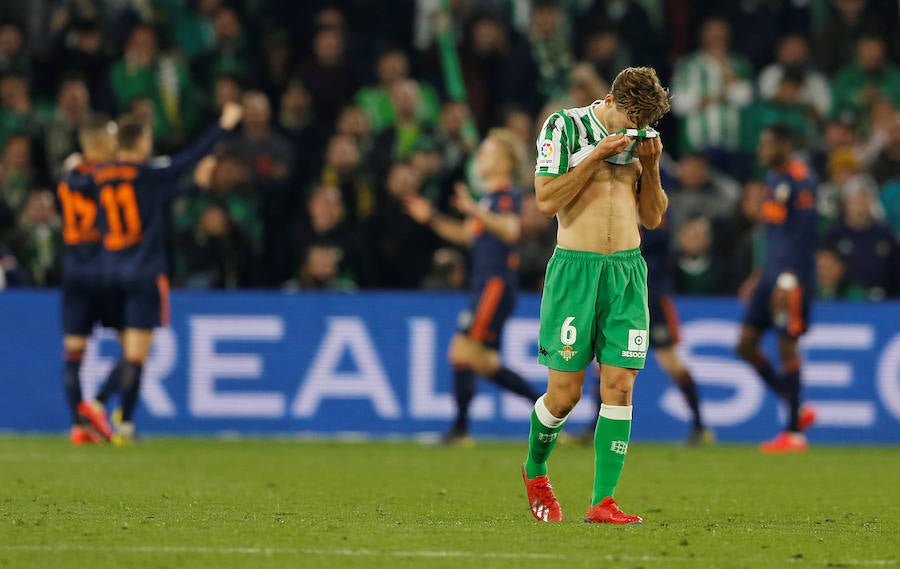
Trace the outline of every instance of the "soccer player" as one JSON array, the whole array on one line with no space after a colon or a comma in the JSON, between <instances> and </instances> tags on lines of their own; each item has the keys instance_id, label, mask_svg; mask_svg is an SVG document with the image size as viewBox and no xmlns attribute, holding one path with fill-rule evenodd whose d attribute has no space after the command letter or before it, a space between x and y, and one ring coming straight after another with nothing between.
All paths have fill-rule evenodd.
<instances>
[{"instance_id":1,"label":"soccer player","mask_svg":"<svg viewBox=\"0 0 900 569\"><path fill-rule=\"evenodd\" d=\"M602 402L595 432L595 475L587 522L621 524L642 523L641 517L624 514L612 497L623 467L631 432L633 386L638 371L644 367L647 350L649 321L646 264L641 255L639 222L649 229L658 227L669 202L660 182L659 161L663 146L657 132L650 129L670 108L669 96L652 67L625 68L614 80L610 94L586 107L557 111L547 119L537 138L536 195L542 213L558 217L557 247L548 264L540 312L539 361L550 369L547 391L536 403L532 414L528 452L523 472L531 512L539 521L562 521L562 512L547 475L547 460L569 413L581 397L586 370L595 356L601 365L600 389Z\"/></svg>"},{"instance_id":2,"label":"soccer player","mask_svg":"<svg viewBox=\"0 0 900 569\"><path fill-rule=\"evenodd\" d=\"M83 401L80 372L86 345L96 323L120 331L122 327L121 306L104 281L101 263L101 249L100 230L97 224L98 204L88 189L90 182L88 173L94 164L112 160L115 156L117 127L107 116L97 114L90 117L79 130L79 141L84 155L74 155L67 160L57 191L63 215L63 237L65 246L63 256L62 308L64 355L64 388L72 423L70 438L74 445L104 443L111 437L111 430L101 403ZM110 376L113 384L120 366L116 366Z\"/></svg>"},{"instance_id":3,"label":"soccer player","mask_svg":"<svg viewBox=\"0 0 900 569\"><path fill-rule=\"evenodd\" d=\"M642 232L642 253L646 263L648 272L649 316L649 344L658 365L666 373L681 392L691 414L691 427L685 440L685 445L694 446L713 443L714 431L705 427L700 410L700 400L696 384L692 375L675 348L679 340L679 320L676 307L670 295L674 289L672 272L670 264L670 248L671 234L666 215L658 229ZM594 429L578 436L579 443L593 437ZM597 408L601 408L602 402L598 389L597 394Z\"/></svg>"},{"instance_id":4,"label":"soccer player","mask_svg":"<svg viewBox=\"0 0 900 569\"><path fill-rule=\"evenodd\" d=\"M815 254L817 243L816 179L805 164L792 156L794 133L784 125L772 125L762 131L757 148L758 161L767 169L766 182L767 192L762 211L765 228L765 259L759 279L750 298L736 352L740 357L751 365L769 388L787 403L789 411L787 429L772 440L762 443L759 450L769 453L803 452L809 447L804 432L815 420L815 411L809 407L801 408L800 361L798 340L808 327L812 298L815 293ZM782 369L777 373L759 347L761 337L771 327L777 332L779 353Z\"/></svg>"},{"instance_id":5,"label":"soccer player","mask_svg":"<svg viewBox=\"0 0 900 569\"><path fill-rule=\"evenodd\" d=\"M151 347L153 329L168 322L168 265L165 247L165 221L170 201L183 191L177 179L200 162L226 134L237 126L242 116L242 107L235 103L226 103L218 124L191 147L174 156L151 159L153 140L150 126L134 118L125 118L119 122L117 161L92 169L92 177L102 209L100 215L103 246L103 266L108 280L123 302L124 331L122 336L124 361L119 376L119 387L121 398L121 421L112 440L115 444L132 443L135 429L133 419L138 400L143 367Z\"/></svg>"},{"instance_id":6,"label":"soccer player","mask_svg":"<svg viewBox=\"0 0 900 569\"><path fill-rule=\"evenodd\" d=\"M471 298L469 307L460 314L458 331L452 339L448 355L453 370L457 417L443 440L452 444L468 444L469 408L476 391L476 376L485 377L497 385L534 402L539 395L522 377L503 365L498 351L503 325L515 307L518 285L518 257L514 248L520 237L520 194L513 187L513 179L521 163L519 145L513 133L505 129L496 129L491 131L479 147L476 157L476 171L488 193L481 203L474 202L465 184L456 184L454 206L467 217L463 222L435 212L427 199L417 196L408 197L404 205L410 216L419 223L426 224L446 241L472 248Z\"/></svg>"}]
</instances>

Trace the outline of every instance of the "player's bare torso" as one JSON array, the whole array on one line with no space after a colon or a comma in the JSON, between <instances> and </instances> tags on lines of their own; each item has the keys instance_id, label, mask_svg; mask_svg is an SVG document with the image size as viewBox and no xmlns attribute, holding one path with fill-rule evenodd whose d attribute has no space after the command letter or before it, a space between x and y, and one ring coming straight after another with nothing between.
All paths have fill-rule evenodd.
<instances>
[{"instance_id":1,"label":"player's bare torso","mask_svg":"<svg viewBox=\"0 0 900 569\"><path fill-rule=\"evenodd\" d=\"M637 248L640 244L640 234L637 222L637 182L643 170L639 162L623 165L615 165L604 161L594 165L582 164L576 167L592 167L596 170L590 181L569 205L558 212L557 217L559 222L557 240L559 246L566 249L596 252L602 254Z\"/></svg>"}]
</instances>

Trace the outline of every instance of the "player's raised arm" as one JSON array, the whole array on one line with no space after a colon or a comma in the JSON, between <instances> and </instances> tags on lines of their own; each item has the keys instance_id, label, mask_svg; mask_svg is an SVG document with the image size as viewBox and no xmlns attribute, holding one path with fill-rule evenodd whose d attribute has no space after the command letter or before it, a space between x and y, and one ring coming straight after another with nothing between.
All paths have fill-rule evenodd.
<instances>
[{"instance_id":1,"label":"player's raised arm","mask_svg":"<svg viewBox=\"0 0 900 569\"><path fill-rule=\"evenodd\" d=\"M152 171L157 175L175 178L185 173L201 161L228 132L233 131L240 122L243 115L243 107L237 103L230 102L225 104L218 125L208 131L198 140L186 149L171 157L158 159L151 165Z\"/></svg>"},{"instance_id":2,"label":"player's raised arm","mask_svg":"<svg viewBox=\"0 0 900 569\"><path fill-rule=\"evenodd\" d=\"M586 187L593 177L598 163L625 150L631 140L628 136L616 134L604 138L590 155L573 170L568 170L569 152L569 144L564 117L559 113L555 113L545 122L537 141L537 167L535 175L535 191L539 210L547 217L552 217L560 210L568 205Z\"/></svg>"},{"instance_id":3,"label":"player's raised arm","mask_svg":"<svg viewBox=\"0 0 900 569\"><path fill-rule=\"evenodd\" d=\"M415 221L421 224L429 226L438 236L445 240L458 245L469 247L474 239L474 232L468 222L455 219L436 212L428 200L418 195L408 196L404 201L404 207L408 215Z\"/></svg>"},{"instance_id":4,"label":"player's raised arm","mask_svg":"<svg viewBox=\"0 0 900 569\"><path fill-rule=\"evenodd\" d=\"M668 205L668 199L662 187L659 169L659 161L663 148L660 138L640 139L637 144L637 153L643 169L639 182L638 203L638 212L641 223L648 229L654 229L659 226Z\"/></svg>"},{"instance_id":5,"label":"player's raised arm","mask_svg":"<svg viewBox=\"0 0 900 569\"><path fill-rule=\"evenodd\" d=\"M481 221L485 230L495 235L507 244L513 244L519 241L521 233L521 225L519 216L515 213L495 212L481 206L473 200L466 185L459 181L455 186L454 206L469 219L476 219Z\"/></svg>"}]
</instances>

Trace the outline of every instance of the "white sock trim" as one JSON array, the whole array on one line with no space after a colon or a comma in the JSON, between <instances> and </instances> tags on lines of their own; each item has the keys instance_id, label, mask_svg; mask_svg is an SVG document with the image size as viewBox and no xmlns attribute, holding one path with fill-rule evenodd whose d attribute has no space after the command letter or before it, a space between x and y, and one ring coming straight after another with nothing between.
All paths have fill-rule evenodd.
<instances>
[{"instance_id":1,"label":"white sock trim","mask_svg":"<svg viewBox=\"0 0 900 569\"><path fill-rule=\"evenodd\" d=\"M567 420L568 415L561 418L555 417L547 408L544 402L546 395L542 395L535 403L534 408L537 417L541 424L550 429L560 427Z\"/></svg>"},{"instance_id":2,"label":"white sock trim","mask_svg":"<svg viewBox=\"0 0 900 569\"><path fill-rule=\"evenodd\" d=\"M601 404L599 416L602 417L613 420L625 420L629 421L632 420L632 414L633 406L616 406Z\"/></svg>"}]
</instances>

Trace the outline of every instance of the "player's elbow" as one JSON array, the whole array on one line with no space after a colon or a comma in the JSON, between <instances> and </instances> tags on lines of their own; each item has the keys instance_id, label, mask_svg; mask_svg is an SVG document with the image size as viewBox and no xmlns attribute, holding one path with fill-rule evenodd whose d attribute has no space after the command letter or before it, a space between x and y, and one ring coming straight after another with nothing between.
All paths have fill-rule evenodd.
<instances>
[{"instance_id":1,"label":"player's elbow","mask_svg":"<svg viewBox=\"0 0 900 569\"><path fill-rule=\"evenodd\" d=\"M657 228L661 225L662 221L662 212L653 212L648 214L642 213L640 217L642 224L645 228L649 230L653 230Z\"/></svg>"},{"instance_id":2,"label":"player's elbow","mask_svg":"<svg viewBox=\"0 0 900 569\"><path fill-rule=\"evenodd\" d=\"M542 198L539 193L536 200L538 209L541 214L548 218L555 216L557 212L557 205L551 200L546 198Z\"/></svg>"}]
</instances>

